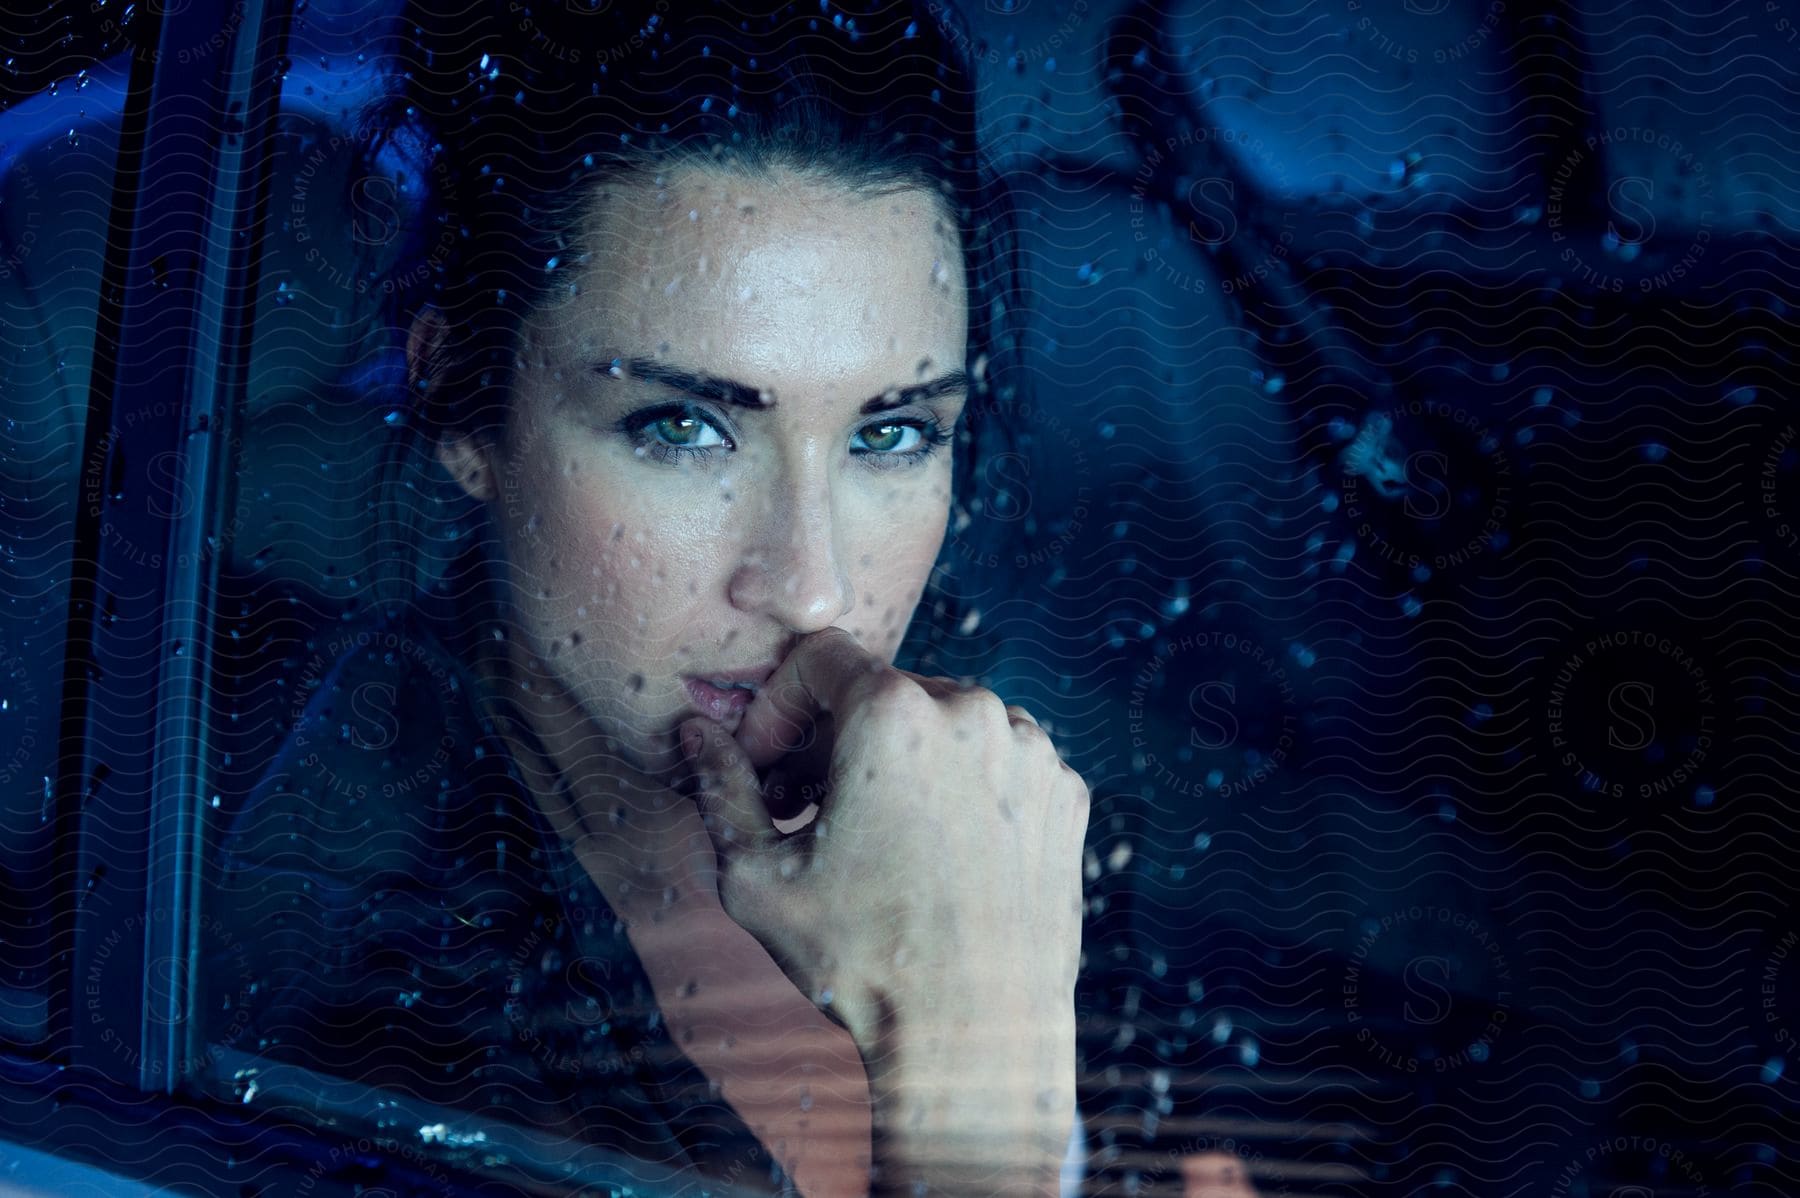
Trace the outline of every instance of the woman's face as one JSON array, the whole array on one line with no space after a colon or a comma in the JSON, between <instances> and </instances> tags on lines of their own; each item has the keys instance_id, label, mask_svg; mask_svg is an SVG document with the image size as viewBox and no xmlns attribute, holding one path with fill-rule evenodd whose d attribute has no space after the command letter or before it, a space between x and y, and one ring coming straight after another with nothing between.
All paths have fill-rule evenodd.
<instances>
[{"instance_id":1,"label":"woman's face","mask_svg":"<svg viewBox=\"0 0 1800 1198\"><path fill-rule=\"evenodd\" d=\"M966 400L967 297L955 226L930 194L911 188L868 197L784 170L768 181L705 168L682 168L661 179L612 184L585 224L587 261L559 265L574 286L522 322L518 378L502 443L489 450L466 438L440 447L445 466L497 516L525 647L551 663L585 708L645 770L672 766L678 723L698 713L735 728L748 698L704 683L773 669L801 635L838 624L881 660L892 661L942 544L951 496L951 434Z\"/></svg>"}]
</instances>

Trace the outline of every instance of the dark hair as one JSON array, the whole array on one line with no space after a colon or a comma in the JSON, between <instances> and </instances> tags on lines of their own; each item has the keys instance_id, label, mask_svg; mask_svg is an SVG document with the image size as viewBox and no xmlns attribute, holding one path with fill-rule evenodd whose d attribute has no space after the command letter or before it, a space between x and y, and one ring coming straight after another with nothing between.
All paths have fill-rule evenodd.
<instances>
[{"instance_id":1,"label":"dark hair","mask_svg":"<svg viewBox=\"0 0 1800 1198\"><path fill-rule=\"evenodd\" d=\"M574 233L599 183L627 176L650 179L674 166L703 163L759 174L779 166L866 192L913 185L935 193L960 232L969 298L968 371L974 387L956 435L954 494L966 499L986 442L1007 429L997 413L1017 403L1022 301L1012 198L978 147L976 85L957 14L938 0L760 5L706 0L550 0L540 5L481 0L469 7L422 2L413 5L387 63L389 88L363 115L358 140L366 174L407 161L412 177L395 180L402 192L420 191L421 206L395 270L430 270L429 289L393 287L386 325L402 334L425 301L440 309L451 330L446 352L432 365L429 399L414 385L393 460L401 468L452 429L490 438L505 418L519 319L562 285L579 252ZM410 480L398 496L403 514L422 506ZM468 587L446 579L434 589L466 600ZM394 542L417 544L417 528Z\"/></svg>"}]
</instances>

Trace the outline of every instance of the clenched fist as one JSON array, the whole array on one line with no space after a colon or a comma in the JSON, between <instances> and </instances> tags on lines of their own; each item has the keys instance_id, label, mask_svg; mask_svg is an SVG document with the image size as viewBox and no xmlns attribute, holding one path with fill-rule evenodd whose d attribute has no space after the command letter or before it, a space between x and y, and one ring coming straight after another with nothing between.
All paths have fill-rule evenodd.
<instances>
[{"instance_id":1,"label":"clenched fist","mask_svg":"<svg viewBox=\"0 0 1800 1198\"><path fill-rule=\"evenodd\" d=\"M726 911L761 941L796 985L845 1024L868 1064L881 1164L948 1191L1052 1193L1074 1103L1074 988L1080 953L1082 852L1089 810L1089 790L1032 717L988 691L898 670L866 652L847 631L830 627L803 638L753 699L734 737L712 720L689 720L681 729L695 768L694 793L718 852L718 891ZM819 809L814 821L790 835L775 828L774 817L792 813L794 787ZM782 794L765 794L759 768L783 779Z\"/></svg>"}]
</instances>

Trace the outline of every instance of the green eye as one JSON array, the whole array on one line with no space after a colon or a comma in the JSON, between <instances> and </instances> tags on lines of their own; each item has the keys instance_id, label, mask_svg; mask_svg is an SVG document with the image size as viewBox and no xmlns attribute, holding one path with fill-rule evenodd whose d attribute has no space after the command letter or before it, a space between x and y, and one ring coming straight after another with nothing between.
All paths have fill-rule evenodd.
<instances>
[{"instance_id":1,"label":"green eye","mask_svg":"<svg viewBox=\"0 0 1800 1198\"><path fill-rule=\"evenodd\" d=\"M649 426L664 443L676 447L697 448L724 443L717 431L708 423L690 414L663 417ZM709 432L713 439L709 441L703 440Z\"/></svg>"},{"instance_id":2,"label":"green eye","mask_svg":"<svg viewBox=\"0 0 1800 1198\"><path fill-rule=\"evenodd\" d=\"M735 449L726 433L712 417L686 403L661 405L633 413L618 422L616 429L629 440L638 456L664 462L703 461L713 456L714 449Z\"/></svg>"},{"instance_id":3,"label":"green eye","mask_svg":"<svg viewBox=\"0 0 1800 1198\"><path fill-rule=\"evenodd\" d=\"M687 403L660 405L635 412L619 420L613 427L631 443L637 456L672 464L706 464L718 457L714 450L734 451L738 448L718 418ZM863 464L873 469L890 469L922 462L952 440L952 433L931 418L917 419L909 418L870 425L858 430L852 439L851 454Z\"/></svg>"},{"instance_id":4,"label":"green eye","mask_svg":"<svg viewBox=\"0 0 1800 1198\"><path fill-rule=\"evenodd\" d=\"M851 449L852 456L873 469L891 469L924 462L952 439L951 431L940 426L934 418L914 419L909 418L865 426L855 434Z\"/></svg>"},{"instance_id":5,"label":"green eye","mask_svg":"<svg viewBox=\"0 0 1800 1198\"><path fill-rule=\"evenodd\" d=\"M909 432L919 437L921 431L915 424L891 423L864 428L859 434L863 443L869 450L883 454L897 452L912 446L904 443Z\"/></svg>"}]
</instances>

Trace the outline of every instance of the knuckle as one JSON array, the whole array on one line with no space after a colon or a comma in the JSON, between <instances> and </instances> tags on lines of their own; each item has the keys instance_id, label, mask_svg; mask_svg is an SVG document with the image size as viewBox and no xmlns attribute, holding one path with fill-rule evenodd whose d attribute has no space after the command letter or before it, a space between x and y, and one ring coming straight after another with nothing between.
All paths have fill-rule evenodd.
<instances>
[{"instance_id":1,"label":"knuckle","mask_svg":"<svg viewBox=\"0 0 1800 1198\"><path fill-rule=\"evenodd\" d=\"M1063 790L1081 810L1087 810L1091 804L1091 793L1088 785L1080 773L1065 763L1061 763Z\"/></svg>"},{"instance_id":2,"label":"knuckle","mask_svg":"<svg viewBox=\"0 0 1800 1198\"><path fill-rule=\"evenodd\" d=\"M918 682L901 671L888 669L869 675L861 685L864 702L884 715L903 720L922 720L936 708L936 701Z\"/></svg>"},{"instance_id":3,"label":"knuckle","mask_svg":"<svg viewBox=\"0 0 1800 1198\"><path fill-rule=\"evenodd\" d=\"M1043 731L1036 718L1024 707L1014 704L1006 704L1005 711L1010 722L1020 729L1036 729L1041 732Z\"/></svg>"},{"instance_id":4,"label":"knuckle","mask_svg":"<svg viewBox=\"0 0 1800 1198\"><path fill-rule=\"evenodd\" d=\"M1060 762L1054 743L1049 733L1036 723L1026 720L1012 720L1010 726L1014 739L1026 752L1046 758L1050 762Z\"/></svg>"},{"instance_id":5,"label":"knuckle","mask_svg":"<svg viewBox=\"0 0 1800 1198\"><path fill-rule=\"evenodd\" d=\"M992 690L981 686L972 686L955 691L951 697L951 702L960 713L967 713L982 721L991 730L997 731L1012 726L1011 708Z\"/></svg>"}]
</instances>

